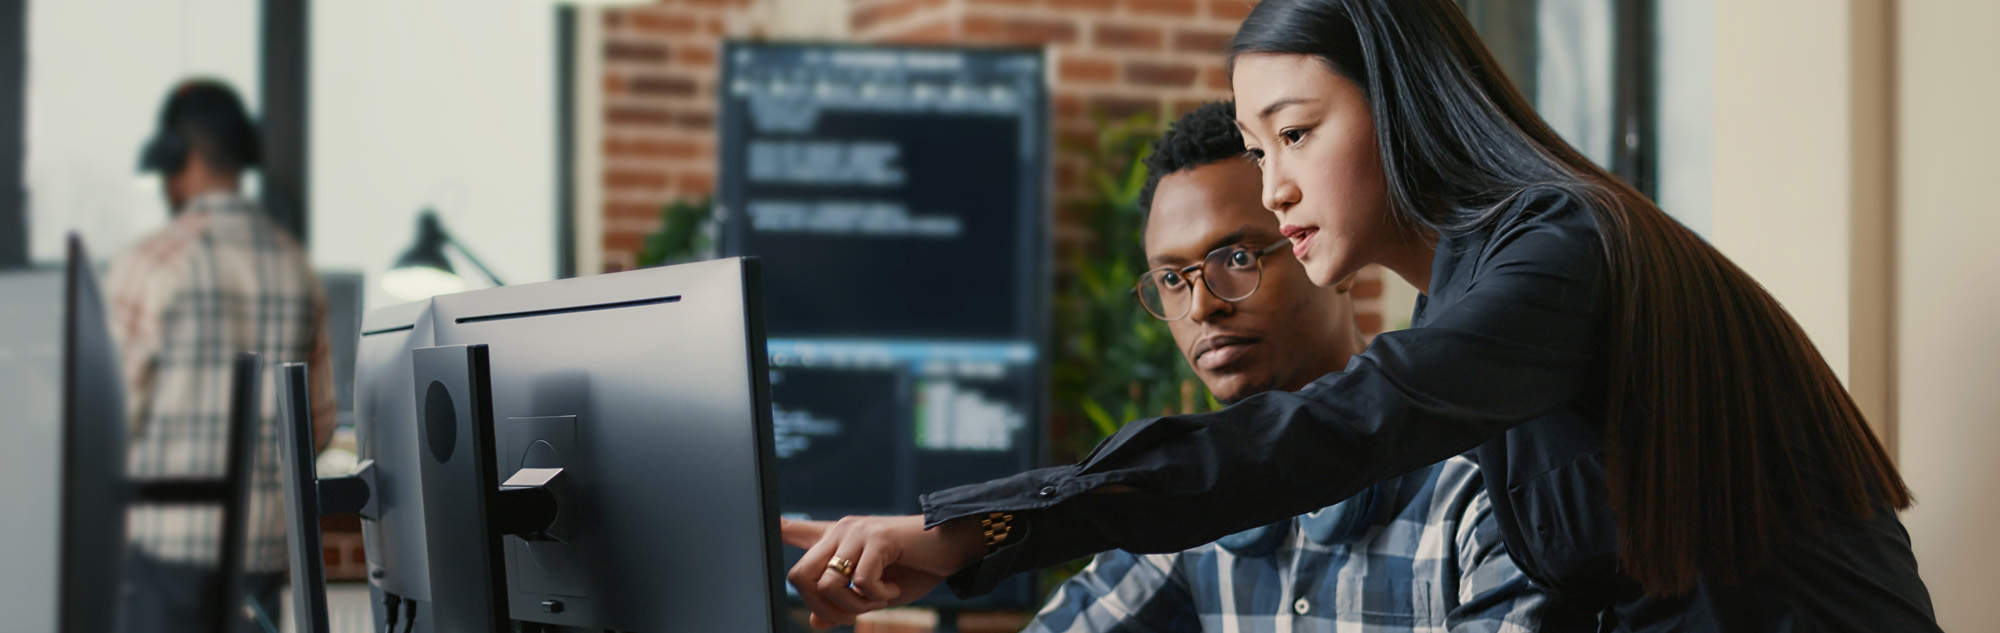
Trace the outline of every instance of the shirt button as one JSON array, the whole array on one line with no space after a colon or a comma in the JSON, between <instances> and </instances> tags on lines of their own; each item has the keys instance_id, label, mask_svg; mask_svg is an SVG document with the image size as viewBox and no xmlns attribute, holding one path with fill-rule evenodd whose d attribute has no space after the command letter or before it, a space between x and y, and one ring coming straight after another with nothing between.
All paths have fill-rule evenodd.
<instances>
[{"instance_id":1,"label":"shirt button","mask_svg":"<svg viewBox=\"0 0 2000 633\"><path fill-rule=\"evenodd\" d=\"M1310 602L1305 598L1300 598L1293 603L1293 608L1296 614L1301 615L1307 614L1310 609Z\"/></svg>"},{"instance_id":2,"label":"shirt button","mask_svg":"<svg viewBox=\"0 0 2000 633\"><path fill-rule=\"evenodd\" d=\"M1045 498L1054 496L1058 490L1053 486L1045 486L1038 491L1038 496Z\"/></svg>"}]
</instances>

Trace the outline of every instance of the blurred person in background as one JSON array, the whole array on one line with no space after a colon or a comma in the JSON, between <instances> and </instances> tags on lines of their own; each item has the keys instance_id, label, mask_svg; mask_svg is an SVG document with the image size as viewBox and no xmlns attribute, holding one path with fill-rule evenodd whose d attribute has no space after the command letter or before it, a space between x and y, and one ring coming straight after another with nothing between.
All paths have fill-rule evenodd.
<instances>
[{"instance_id":1,"label":"blurred person in background","mask_svg":"<svg viewBox=\"0 0 2000 633\"><path fill-rule=\"evenodd\" d=\"M326 299L302 247L242 193L243 175L261 161L259 133L238 95L224 83L192 79L174 87L163 106L156 135L142 150L140 170L159 174L173 219L168 226L143 239L114 262L107 278L113 332L121 346L131 428L128 468L134 479L223 476L226 465L233 357L244 350L262 353L266 369L284 362L307 361L313 381L314 447L325 447L335 423ZM222 512L212 507L138 505L128 515L132 557L127 566L128 588L120 603L123 630L132 633L217 631L206 610L225 577L218 567ZM265 381L243 559L249 573L243 612L230 611L230 630L259 631L258 616L277 622L286 551L275 447L273 385Z\"/></svg>"},{"instance_id":2,"label":"blurred person in background","mask_svg":"<svg viewBox=\"0 0 2000 633\"><path fill-rule=\"evenodd\" d=\"M1558 623L1547 596L1532 586L1508 556L1476 465L1462 456L1390 479L1338 504L1180 552L1144 555L1109 549L1058 588L1048 604L1026 629L1027 633L1091 633L1121 631L1219 631L1350 630L1359 633L1553 630ZM1245 155L1231 102L1213 102L1187 113L1154 144L1140 201L1145 218L1143 244L1151 270L1141 276L1134 292L1150 313L1167 321L1176 344L1203 383L1224 403L1271 390L1296 391L1320 376L1340 370L1366 346L1353 317L1353 276L1329 286L1315 286L1261 200L1261 172Z\"/></svg>"}]
</instances>

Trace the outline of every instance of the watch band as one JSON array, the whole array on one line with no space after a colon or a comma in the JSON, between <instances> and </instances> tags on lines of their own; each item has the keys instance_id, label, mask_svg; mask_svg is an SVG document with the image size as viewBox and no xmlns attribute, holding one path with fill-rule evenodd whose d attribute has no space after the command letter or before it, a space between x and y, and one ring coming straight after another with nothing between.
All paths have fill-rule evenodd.
<instances>
[{"instance_id":1,"label":"watch band","mask_svg":"<svg viewBox=\"0 0 2000 633\"><path fill-rule=\"evenodd\" d=\"M1006 544L1013 526L1014 515L1010 512L991 512L981 518L981 529L983 534L986 554L991 554Z\"/></svg>"}]
</instances>

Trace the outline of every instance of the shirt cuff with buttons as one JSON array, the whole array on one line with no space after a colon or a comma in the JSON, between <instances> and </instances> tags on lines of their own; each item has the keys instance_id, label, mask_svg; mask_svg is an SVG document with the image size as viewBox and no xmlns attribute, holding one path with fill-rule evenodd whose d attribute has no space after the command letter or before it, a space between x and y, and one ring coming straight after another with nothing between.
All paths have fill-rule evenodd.
<instances>
[{"instance_id":1,"label":"shirt cuff with buttons","mask_svg":"<svg viewBox=\"0 0 2000 633\"><path fill-rule=\"evenodd\" d=\"M954 519L994 512L1016 512L1046 508L1088 489L1081 478L1075 476L1075 466L1060 466L1034 470L1002 479L956 487L924 495L920 499L927 529Z\"/></svg>"}]
</instances>

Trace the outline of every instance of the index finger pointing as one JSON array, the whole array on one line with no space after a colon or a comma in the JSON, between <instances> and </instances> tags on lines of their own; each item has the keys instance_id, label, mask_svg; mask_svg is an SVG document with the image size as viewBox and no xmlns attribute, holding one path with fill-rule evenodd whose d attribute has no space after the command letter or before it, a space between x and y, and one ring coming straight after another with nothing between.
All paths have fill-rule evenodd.
<instances>
[{"instance_id":1,"label":"index finger pointing","mask_svg":"<svg viewBox=\"0 0 2000 633\"><path fill-rule=\"evenodd\" d=\"M811 549L824 535L832 523L823 521L808 521L781 519L781 531L782 539L785 544L804 549Z\"/></svg>"}]
</instances>

